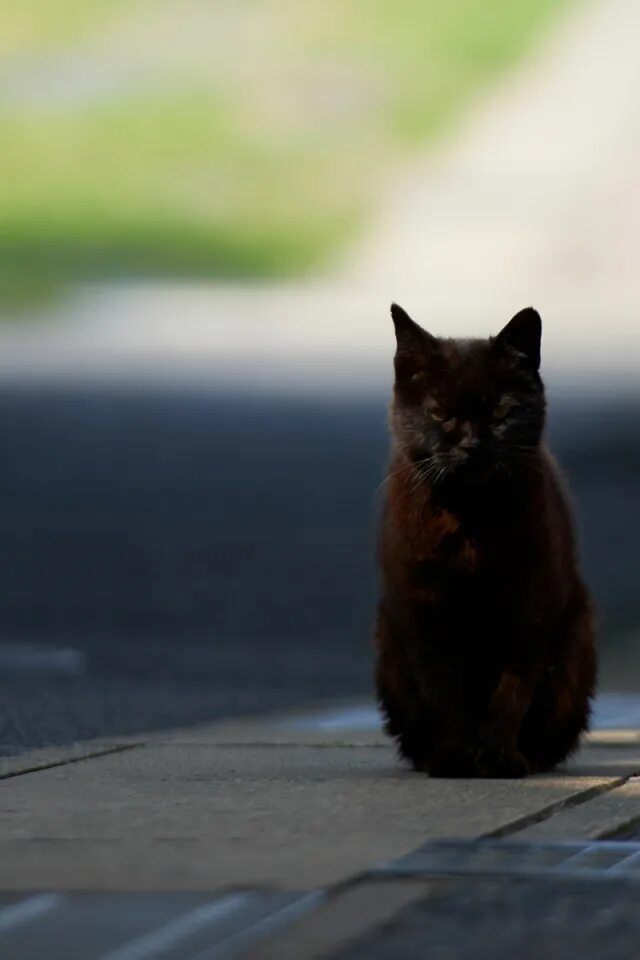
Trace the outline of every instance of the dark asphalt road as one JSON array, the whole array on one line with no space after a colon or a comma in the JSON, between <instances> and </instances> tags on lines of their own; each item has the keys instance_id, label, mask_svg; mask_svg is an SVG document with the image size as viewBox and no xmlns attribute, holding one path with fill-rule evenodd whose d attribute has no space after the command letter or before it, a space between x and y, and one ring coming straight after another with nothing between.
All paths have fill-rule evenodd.
<instances>
[{"instance_id":1,"label":"dark asphalt road","mask_svg":"<svg viewBox=\"0 0 640 960\"><path fill-rule=\"evenodd\" d=\"M0 750L5 753L102 734L133 732L370 690L369 638L375 587L373 552L375 519L386 455L385 400L235 398L214 393L75 392L56 388L9 390L0 391ZM633 629L640 615L635 558L640 529L640 500L638 489L640 404L595 405L556 403L551 432L570 475L578 503L586 567L599 599L607 642L605 677L616 685L640 683L640 656L633 664L610 639ZM27 650L70 648L84 652L85 670L74 675L17 663L5 650L18 642Z\"/></svg>"}]
</instances>

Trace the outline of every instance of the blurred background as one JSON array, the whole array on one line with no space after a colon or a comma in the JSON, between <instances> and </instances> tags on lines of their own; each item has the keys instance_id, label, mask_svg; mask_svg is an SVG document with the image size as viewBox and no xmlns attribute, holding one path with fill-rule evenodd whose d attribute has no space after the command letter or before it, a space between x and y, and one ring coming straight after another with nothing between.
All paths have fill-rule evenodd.
<instances>
[{"instance_id":1,"label":"blurred background","mask_svg":"<svg viewBox=\"0 0 640 960\"><path fill-rule=\"evenodd\" d=\"M585 570L600 607L603 688L630 691L640 686L636 555L640 529L638 481L640 416L637 241L640 225L640 67L630 22L640 22L634 0L388 0L28 0L0 2L0 753L103 734L130 732L370 692L375 528L387 450L386 421L393 341L387 306L395 298L435 334L488 336L530 302L544 315L544 371L551 399L550 435L575 492Z\"/></svg>"}]
</instances>

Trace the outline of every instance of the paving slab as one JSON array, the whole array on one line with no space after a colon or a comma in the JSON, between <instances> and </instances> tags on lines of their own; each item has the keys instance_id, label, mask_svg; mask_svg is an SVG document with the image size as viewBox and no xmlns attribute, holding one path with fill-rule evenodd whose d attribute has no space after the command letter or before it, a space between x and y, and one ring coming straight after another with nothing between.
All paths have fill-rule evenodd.
<instances>
[{"instance_id":1,"label":"paving slab","mask_svg":"<svg viewBox=\"0 0 640 960\"><path fill-rule=\"evenodd\" d=\"M184 893L160 894L37 894L16 900L0 896L0 954L12 960L76 960L185 960L232 957L265 934L277 931L282 924L290 922L313 908L320 898L314 895L300 895L246 890L228 892L220 895Z\"/></svg>"},{"instance_id":2,"label":"paving slab","mask_svg":"<svg viewBox=\"0 0 640 960\"><path fill-rule=\"evenodd\" d=\"M597 727L571 761L557 773L520 780L433 780L409 770L398 759L372 703L346 701L303 711L211 724L111 742L100 740L57 751L39 751L6 764L7 777L0 780L0 892L0 947L18 960L34 957L47 941L55 945L51 958L67 960L67 931L78 931L88 956L116 958L161 955L227 958L258 960L360 955L371 946L393 952L399 943L420 941L424 913L457 912L465 888L471 901L484 905L485 888L497 896L503 883L521 882L528 863L554 873L580 855L583 868L602 862L610 884L619 885L615 864L628 858L624 843L577 853L568 845L535 847L537 840L573 832L586 838L634 821L639 807L640 748L636 729L618 729L619 717L634 718L635 700L602 697L596 708ZM529 919L522 886L512 906L520 918L504 935L504 950L513 947ZM538 886L527 888L542 911L548 910L546 879L537 879ZM457 848L465 843L481 857L456 867ZM573 906L575 894L566 888L556 894L566 917ZM478 927L479 945L488 945L488 930ZM466 941L451 939L452 950L464 950ZM457 887L446 873L460 873ZM619 916L628 916L627 897Z\"/></svg>"},{"instance_id":3,"label":"paving slab","mask_svg":"<svg viewBox=\"0 0 640 960\"><path fill-rule=\"evenodd\" d=\"M527 840L536 841L610 838L622 835L632 834L635 825L635 833L640 832L640 777L633 777L609 793L598 796L588 803L572 809L564 809L553 818L528 826L518 835Z\"/></svg>"},{"instance_id":4,"label":"paving slab","mask_svg":"<svg viewBox=\"0 0 640 960\"><path fill-rule=\"evenodd\" d=\"M354 704L306 714L256 719L151 735L141 747L131 738L130 749L97 750L81 762L44 766L32 774L5 779L0 790L0 889L177 890L211 890L236 885L310 889L339 882L382 861L408 853L431 838L506 835L561 814L567 806L594 802L593 798L618 788L640 768L637 746L586 745L562 772L521 781L481 780L432 780L401 765L390 742L384 737L366 705ZM23 769L33 769L27 756Z\"/></svg>"},{"instance_id":5,"label":"paving slab","mask_svg":"<svg viewBox=\"0 0 640 960\"><path fill-rule=\"evenodd\" d=\"M439 880L428 885L423 899L407 907L385 923L375 925L364 937L328 954L334 960L421 960L427 957L442 960L548 960L636 960L640 935L640 915L638 911L638 887L633 883L623 881L577 882L547 878L531 879L507 877L480 878L473 882L465 877Z\"/></svg>"},{"instance_id":6,"label":"paving slab","mask_svg":"<svg viewBox=\"0 0 640 960\"><path fill-rule=\"evenodd\" d=\"M315 960L332 954L338 946L343 948L351 941L355 941L393 919L405 908L426 896L430 885L429 881L373 881L369 879L347 887L326 898L316 909L275 937L260 943L247 952L246 960L298 960L303 957L307 960Z\"/></svg>"},{"instance_id":7,"label":"paving slab","mask_svg":"<svg viewBox=\"0 0 640 960\"><path fill-rule=\"evenodd\" d=\"M139 745L139 738L123 738L123 742L99 739L74 743L60 747L35 750L16 756L0 757L0 780L82 761L124 750L133 749Z\"/></svg>"},{"instance_id":8,"label":"paving slab","mask_svg":"<svg viewBox=\"0 0 640 960\"><path fill-rule=\"evenodd\" d=\"M613 956L636 957L618 952L629 947L629 931L640 932L636 906L640 877L640 843L530 843L518 841L493 840L432 842L407 857L393 861L323 900L317 909L305 915L248 954L251 959L270 960L291 957L361 956L366 949L389 957L394 946L398 956L424 956L427 945L422 937L415 937L414 923L424 924L432 918L435 932L444 915L458 927L428 938L428 955L453 960L464 957L493 957L490 925L482 923L482 903L490 915L497 909L492 897L508 888L506 899L511 913L495 936L496 949L513 948L513 956L538 956L532 948L529 910L540 911L543 942L552 950L557 950L559 936L563 951L572 932L568 921L579 903L597 903L597 919L589 917L590 932L601 938L604 926ZM550 954L563 960L573 955L586 956L582 951L578 954L563 952ZM479 938L469 936L471 926L480 923ZM469 904L469 917L463 908L465 893ZM603 957L597 950L587 956ZM528 896L535 904L524 902Z\"/></svg>"}]
</instances>

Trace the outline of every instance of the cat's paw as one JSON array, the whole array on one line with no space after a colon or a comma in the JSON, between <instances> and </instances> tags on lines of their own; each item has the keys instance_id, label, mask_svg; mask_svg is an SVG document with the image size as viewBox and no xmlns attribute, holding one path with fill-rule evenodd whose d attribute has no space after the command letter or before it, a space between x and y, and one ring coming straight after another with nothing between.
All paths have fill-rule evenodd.
<instances>
[{"instance_id":1,"label":"cat's paw","mask_svg":"<svg viewBox=\"0 0 640 960\"><path fill-rule=\"evenodd\" d=\"M517 749L510 749L496 743L486 742L479 747L476 756L476 762L480 777L511 779L522 778L530 774L531 770L527 759Z\"/></svg>"},{"instance_id":2,"label":"cat's paw","mask_svg":"<svg viewBox=\"0 0 640 960\"><path fill-rule=\"evenodd\" d=\"M428 771L431 777L438 778L470 778L479 776L473 748L464 744L451 743L434 752L428 763Z\"/></svg>"}]
</instances>

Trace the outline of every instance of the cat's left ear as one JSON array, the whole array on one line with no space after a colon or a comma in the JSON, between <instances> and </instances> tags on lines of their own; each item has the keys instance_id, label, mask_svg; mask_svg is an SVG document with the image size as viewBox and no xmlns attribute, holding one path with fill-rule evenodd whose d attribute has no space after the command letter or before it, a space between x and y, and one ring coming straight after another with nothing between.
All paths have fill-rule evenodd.
<instances>
[{"instance_id":1,"label":"cat's left ear","mask_svg":"<svg viewBox=\"0 0 640 960\"><path fill-rule=\"evenodd\" d=\"M406 311L396 303L391 303L391 314L394 324L396 336L398 354L407 354L428 356L437 350L437 340L412 319Z\"/></svg>"},{"instance_id":2,"label":"cat's left ear","mask_svg":"<svg viewBox=\"0 0 640 960\"><path fill-rule=\"evenodd\" d=\"M527 366L536 371L539 369L541 357L541 340L542 326L540 314L532 306L522 310L515 315L497 336L494 341L497 346L520 358Z\"/></svg>"}]
</instances>

